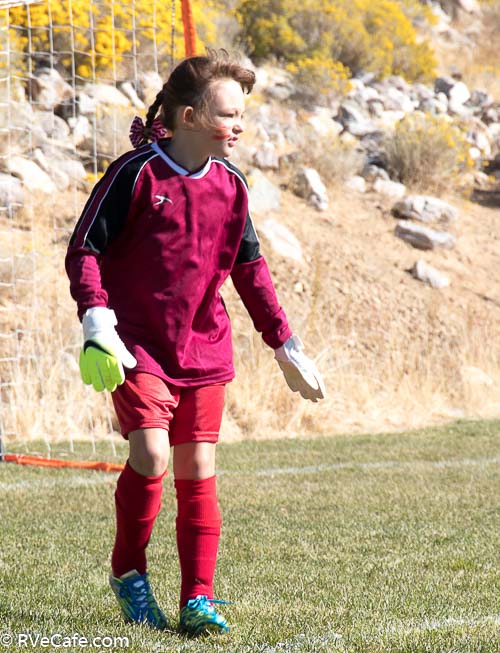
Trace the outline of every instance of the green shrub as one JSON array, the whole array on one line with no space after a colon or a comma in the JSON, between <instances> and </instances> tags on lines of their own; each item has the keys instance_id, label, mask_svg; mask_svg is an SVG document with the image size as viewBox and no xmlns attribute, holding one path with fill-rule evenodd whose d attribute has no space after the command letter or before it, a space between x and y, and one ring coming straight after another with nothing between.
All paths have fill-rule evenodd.
<instances>
[{"instance_id":1,"label":"green shrub","mask_svg":"<svg viewBox=\"0 0 500 653\"><path fill-rule=\"evenodd\" d=\"M473 162L469 154L469 146L464 133L457 124L452 123L444 116L434 116L430 114L415 113L408 115L397 124L393 132L385 138L384 147L389 171L392 177L411 187L440 191L452 187L460 173L473 169Z\"/></svg>"}]
</instances>

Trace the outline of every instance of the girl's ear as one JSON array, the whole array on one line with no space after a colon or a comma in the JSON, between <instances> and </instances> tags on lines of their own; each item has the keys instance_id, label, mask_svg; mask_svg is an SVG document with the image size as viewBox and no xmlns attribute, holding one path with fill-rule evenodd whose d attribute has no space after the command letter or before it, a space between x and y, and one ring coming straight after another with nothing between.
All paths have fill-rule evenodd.
<instances>
[{"instance_id":1,"label":"girl's ear","mask_svg":"<svg viewBox=\"0 0 500 653\"><path fill-rule=\"evenodd\" d=\"M183 127L189 128L193 128L195 125L195 112L193 106L186 106L181 109L180 118L180 122Z\"/></svg>"}]
</instances>

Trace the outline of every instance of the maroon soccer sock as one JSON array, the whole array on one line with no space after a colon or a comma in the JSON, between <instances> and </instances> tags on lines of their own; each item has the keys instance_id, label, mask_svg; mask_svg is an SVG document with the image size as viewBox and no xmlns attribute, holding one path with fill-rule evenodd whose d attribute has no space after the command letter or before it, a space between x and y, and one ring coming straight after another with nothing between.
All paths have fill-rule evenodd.
<instances>
[{"instance_id":1,"label":"maroon soccer sock","mask_svg":"<svg viewBox=\"0 0 500 653\"><path fill-rule=\"evenodd\" d=\"M147 567L145 551L149 541L155 520L160 510L164 474L157 476L143 476L134 471L128 461L118 480L115 495L116 517L116 537L111 562L114 577L118 577L129 571L135 569L141 574L145 573Z\"/></svg>"},{"instance_id":2,"label":"maroon soccer sock","mask_svg":"<svg viewBox=\"0 0 500 653\"><path fill-rule=\"evenodd\" d=\"M177 543L182 577L180 604L181 608L185 605L188 599L204 594L213 599L213 584L221 526L221 518L217 500L216 485L216 476L207 479L187 480L175 479L178 507L176 524L177 532Z\"/></svg>"}]
</instances>

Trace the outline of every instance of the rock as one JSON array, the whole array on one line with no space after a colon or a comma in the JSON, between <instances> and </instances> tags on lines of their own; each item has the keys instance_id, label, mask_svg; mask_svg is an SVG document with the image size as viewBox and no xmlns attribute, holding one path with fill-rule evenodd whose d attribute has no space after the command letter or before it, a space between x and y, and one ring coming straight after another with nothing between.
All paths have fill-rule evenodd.
<instances>
[{"instance_id":1,"label":"rock","mask_svg":"<svg viewBox=\"0 0 500 653\"><path fill-rule=\"evenodd\" d=\"M493 106L488 108L482 113L481 120L487 125L495 124L500 122L500 107Z\"/></svg>"},{"instance_id":2,"label":"rock","mask_svg":"<svg viewBox=\"0 0 500 653\"><path fill-rule=\"evenodd\" d=\"M366 193L366 182L364 177L357 175L355 175L344 181L344 186L349 189L361 193Z\"/></svg>"},{"instance_id":3,"label":"rock","mask_svg":"<svg viewBox=\"0 0 500 653\"><path fill-rule=\"evenodd\" d=\"M466 118L473 115L473 109L459 102L452 100L450 100L448 104L448 111L451 116L457 116L461 118Z\"/></svg>"},{"instance_id":4,"label":"rock","mask_svg":"<svg viewBox=\"0 0 500 653\"><path fill-rule=\"evenodd\" d=\"M295 87L291 84L278 83L264 89L265 95L271 98L280 102L283 102L289 99L296 93Z\"/></svg>"},{"instance_id":5,"label":"rock","mask_svg":"<svg viewBox=\"0 0 500 653\"><path fill-rule=\"evenodd\" d=\"M128 98L114 86L102 83L94 83L96 84L87 83L84 87L84 91L87 95L96 100L100 103L115 106L128 107L130 106L130 102Z\"/></svg>"},{"instance_id":6,"label":"rock","mask_svg":"<svg viewBox=\"0 0 500 653\"><path fill-rule=\"evenodd\" d=\"M276 186L258 169L253 169L248 176L250 188L249 193L249 205L251 213L267 213L273 210L279 210L281 206L281 190Z\"/></svg>"},{"instance_id":7,"label":"rock","mask_svg":"<svg viewBox=\"0 0 500 653\"><path fill-rule=\"evenodd\" d=\"M276 152L276 148L272 142L268 141L264 141L261 146L261 147L256 150L253 160L254 164L259 168L264 169L279 169L279 159Z\"/></svg>"},{"instance_id":8,"label":"rock","mask_svg":"<svg viewBox=\"0 0 500 653\"><path fill-rule=\"evenodd\" d=\"M450 101L450 103L454 103L462 105L470 99L471 94L468 88L464 82L458 81L451 88L448 93L448 97Z\"/></svg>"},{"instance_id":9,"label":"rock","mask_svg":"<svg viewBox=\"0 0 500 653\"><path fill-rule=\"evenodd\" d=\"M56 186L48 174L41 169L36 163L23 157L15 155L9 158L8 163L9 172L21 179L26 189L33 191L41 191L45 193L55 193L57 190Z\"/></svg>"},{"instance_id":10,"label":"rock","mask_svg":"<svg viewBox=\"0 0 500 653\"><path fill-rule=\"evenodd\" d=\"M383 102L382 97L378 90L370 86L366 86L359 80L353 79L351 83L353 87L346 96L358 105L365 107L369 103L375 101Z\"/></svg>"},{"instance_id":11,"label":"rock","mask_svg":"<svg viewBox=\"0 0 500 653\"><path fill-rule=\"evenodd\" d=\"M450 285L450 281L448 277L429 264L427 264L423 259L418 259L411 270L411 273L413 277L423 282L428 283L432 288L440 289Z\"/></svg>"},{"instance_id":12,"label":"rock","mask_svg":"<svg viewBox=\"0 0 500 653\"><path fill-rule=\"evenodd\" d=\"M291 258L299 263L303 263L303 255L301 246L298 240L288 228L274 219L268 219L259 225L258 231L264 235L269 241L272 248L275 252L284 257Z\"/></svg>"},{"instance_id":13,"label":"rock","mask_svg":"<svg viewBox=\"0 0 500 653\"><path fill-rule=\"evenodd\" d=\"M467 120L467 129L466 138L467 142L478 149L482 157L490 158L492 154L493 142L493 138L487 126L477 117L472 117Z\"/></svg>"},{"instance_id":14,"label":"rock","mask_svg":"<svg viewBox=\"0 0 500 653\"><path fill-rule=\"evenodd\" d=\"M81 115L92 115L96 112L98 104L98 100L91 97L81 89L79 89L77 95L77 103L78 113Z\"/></svg>"},{"instance_id":15,"label":"rock","mask_svg":"<svg viewBox=\"0 0 500 653\"><path fill-rule=\"evenodd\" d=\"M436 231L427 227L411 223L407 221L399 221L395 229L395 235L416 248L423 250L431 250L438 247L448 248L449 249L455 247L455 240L454 236L447 232Z\"/></svg>"},{"instance_id":16,"label":"rock","mask_svg":"<svg viewBox=\"0 0 500 653\"><path fill-rule=\"evenodd\" d=\"M153 103L157 95L162 89L164 81L158 72L151 71L147 71L138 73L138 81L139 87L138 94L148 108Z\"/></svg>"},{"instance_id":17,"label":"rock","mask_svg":"<svg viewBox=\"0 0 500 653\"><path fill-rule=\"evenodd\" d=\"M139 97L136 91L131 82L127 82L121 83L120 88L121 92L129 99L132 105L136 108L140 110L144 110L146 108L144 103Z\"/></svg>"},{"instance_id":18,"label":"rock","mask_svg":"<svg viewBox=\"0 0 500 653\"><path fill-rule=\"evenodd\" d=\"M319 136L326 137L335 138L342 132L343 126L338 122L333 119L330 110L320 107L306 118L306 123L310 125Z\"/></svg>"},{"instance_id":19,"label":"rock","mask_svg":"<svg viewBox=\"0 0 500 653\"><path fill-rule=\"evenodd\" d=\"M461 367L461 371L462 379L467 383L474 385L480 385L493 386L494 382L492 378L480 368L473 366L465 365Z\"/></svg>"},{"instance_id":20,"label":"rock","mask_svg":"<svg viewBox=\"0 0 500 653\"><path fill-rule=\"evenodd\" d=\"M469 155L470 158L474 161L480 161L481 157L481 151L476 147L470 147L468 151Z\"/></svg>"},{"instance_id":21,"label":"rock","mask_svg":"<svg viewBox=\"0 0 500 653\"><path fill-rule=\"evenodd\" d=\"M83 165L80 161L73 159L64 157L61 153L58 157L51 160L51 165L69 177L70 182L78 185L78 184L86 179L87 173Z\"/></svg>"},{"instance_id":22,"label":"rock","mask_svg":"<svg viewBox=\"0 0 500 653\"><path fill-rule=\"evenodd\" d=\"M70 180L67 174L58 168L52 160L50 165L43 151L39 148L36 148L33 153L33 160L42 170L48 174L55 184L58 191L65 191L70 185Z\"/></svg>"},{"instance_id":23,"label":"rock","mask_svg":"<svg viewBox=\"0 0 500 653\"><path fill-rule=\"evenodd\" d=\"M328 198L326 188L323 183L318 172L314 169L309 167L302 167L297 173L293 183L294 192L299 196L305 198L319 210L324 211L328 209Z\"/></svg>"},{"instance_id":24,"label":"rock","mask_svg":"<svg viewBox=\"0 0 500 653\"><path fill-rule=\"evenodd\" d=\"M444 76L436 79L434 85L434 90L436 95L439 93L444 93L448 99L449 96L450 91L456 83L455 79L449 76Z\"/></svg>"},{"instance_id":25,"label":"rock","mask_svg":"<svg viewBox=\"0 0 500 653\"><path fill-rule=\"evenodd\" d=\"M397 123L399 122L407 115L405 111L399 110L384 110L378 117L376 123L378 128L384 131L393 130Z\"/></svg>"},{"instance_id":26,"label":"rock","mask_svg":"<svg viewBox=\"0 0 500 653\"><path fill-rule=\"evenodd\" d=\"M490 94L485 91L476 89L472 92L468 103L475 107L486 108L491 106L494 102L493 98Z\"/></svg>"},{"instance_id":27,"label":"rock","mask_svg":"<svg viewBox=\"0 0 500 653\"><path fill-rule=\"evenodd\" d=\"M419 110L425 112L429 113L433 115L437 115L446 113L448 109L448 101L444 102L436 98L430 98L422 101L419 105Z\"/></svg>"},{"instance_id":28,"label":"rock","mask_svg":"<svg viewBox=\"0 0 500 653\"><path fill-rule=\"evenodd\" d=\"M452 206L446 202L435 197L423 195L409 195L394 204L391 210L392 214L399 219L414 220L426 223L439 223L448 224L456 220L458 216L458 211Z\"/></svg>"},{"instance_id":29,"label":"rock","mask_svg":"<svg viewBox=\"0 0 500 653\"><path fill-rule=\"evenodd\" d=\"M408 94L394 87L389 87L386 92L384 99L384 103L386 110L395 111L402 111L405 113L410 113L414 111L415 105L408 95Z\"/></svg>"},{"instance_id":30,"label":"rock","mask_svg":"<svg viewBox=\"0 0 500 653\"><path fill-rule=\"evenodd\" d=\"M433 90L429 87L421 83L415 83L412 87L410 91L410 96L417 104L423 102L423 101L432 99L434 96Z\"/></svg>"},{"instance_id":31,"label":"rock","mask_svg":"<svg viewBox=\"0 0 500 653\"><path fill-rule=\"evenodd\" d=\"M74 97L74 90L62 77L55 69L43 67L37 70L35 74L28 77L28 87L32 105L36 108L46 111L51 111L56 107L65 101Z\"/></svg>"},{"instance_id":32,"label":"rock","mask_svg":"<svg viewBox=\"0 0 500 653\"><path fill-rule=\"evenodd\" d=\"M380 178L375 180L373 187L374 191L381 194L391 198L398 199L404 196L406 192L406 187L404 184L390 180L380 179Z\"/></svg>"},{"instance_id":33,"label":"rock","mask_svg":"<svg viewBox=\"0 0 500 653\"><path fill-rule=\"evenodd\" d=\"M480 13L481 9L479 3L475 0L457 0L457 3L461 9L468 13L472 13L476 14Z\"/></svg>"},{"instance_id":34,"label":"rock","mask_svg":"<svg viewBox=\"0 0 500 653\"><path fill-rule=\"evenodd\" d=\"M73 144L77 147L91 138L92 134L92 129L91 124L87 117L83 115L76 117L72 117L68 119L68 123L72 131L72 140Z\"/></svg>"},{"instance_id":35,"label":"rock","mask_svg":"<svg viewBox=\"0 0 500 653\"><path fill-rule=\"evenodd\" d=\"M379 166L372 164L367 164L363 169L361 174L366 181L373 184L377 180L381 180L390 181L389 175L385 169Z\"/></svg>"},{"instance_id":36,"label":"rock","mask_svg":"<svg viewBox=\"0 0 500 653\"><path fill-rule=\"evenodd\" d=\"M343 125L344 129L354 136L361 137L376 131L376 128L372 121L366 116L358 105L353 102L345 101L340 105L338 114L335 119Z\"/></svg>"},{"instance_id":37,"label":"rock","mask_svg":"<svg viewBox=\"0 0 500 653\"><path fill-rule=\"evenodd\" d=\"M11 211L20 208L24 203L24 192L21 181L16 177L4 173L0 173L0 208L6 208Z\"/></svg>"},{"instance_id":38,"label":"rock","mask_svg":"<svg viewBox=\"0 0 500 653\"><path fill-rule=\"evenodd\" d=\"M57 141L65 141L68 137L70 133L70 127L63 119L53 113L54 112L43 111L43 112L34 112L34 118L37 124L41 126L46 136Z\"/></svg>"}]
</instances>

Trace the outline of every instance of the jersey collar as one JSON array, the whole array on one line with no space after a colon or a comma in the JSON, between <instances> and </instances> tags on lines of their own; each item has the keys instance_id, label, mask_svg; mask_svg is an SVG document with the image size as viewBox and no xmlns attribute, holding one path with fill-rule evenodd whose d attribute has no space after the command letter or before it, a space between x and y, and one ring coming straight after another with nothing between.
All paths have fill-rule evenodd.
<instances>
[{"instance_id":1,"label":"jersey collar","mask_svg":"<svg viewBox=\"0 0 500 653\"><path fill-rule=\"evenodd\" d=\"M210 156L204 165L199 169L193 172L191 172L178 164L161 148L158 142L153 142L151 145L152 149L169 165L177 174L195 179L204 177L208 172L210 168L212 160Z\"/></svg>"}]
</instances>

